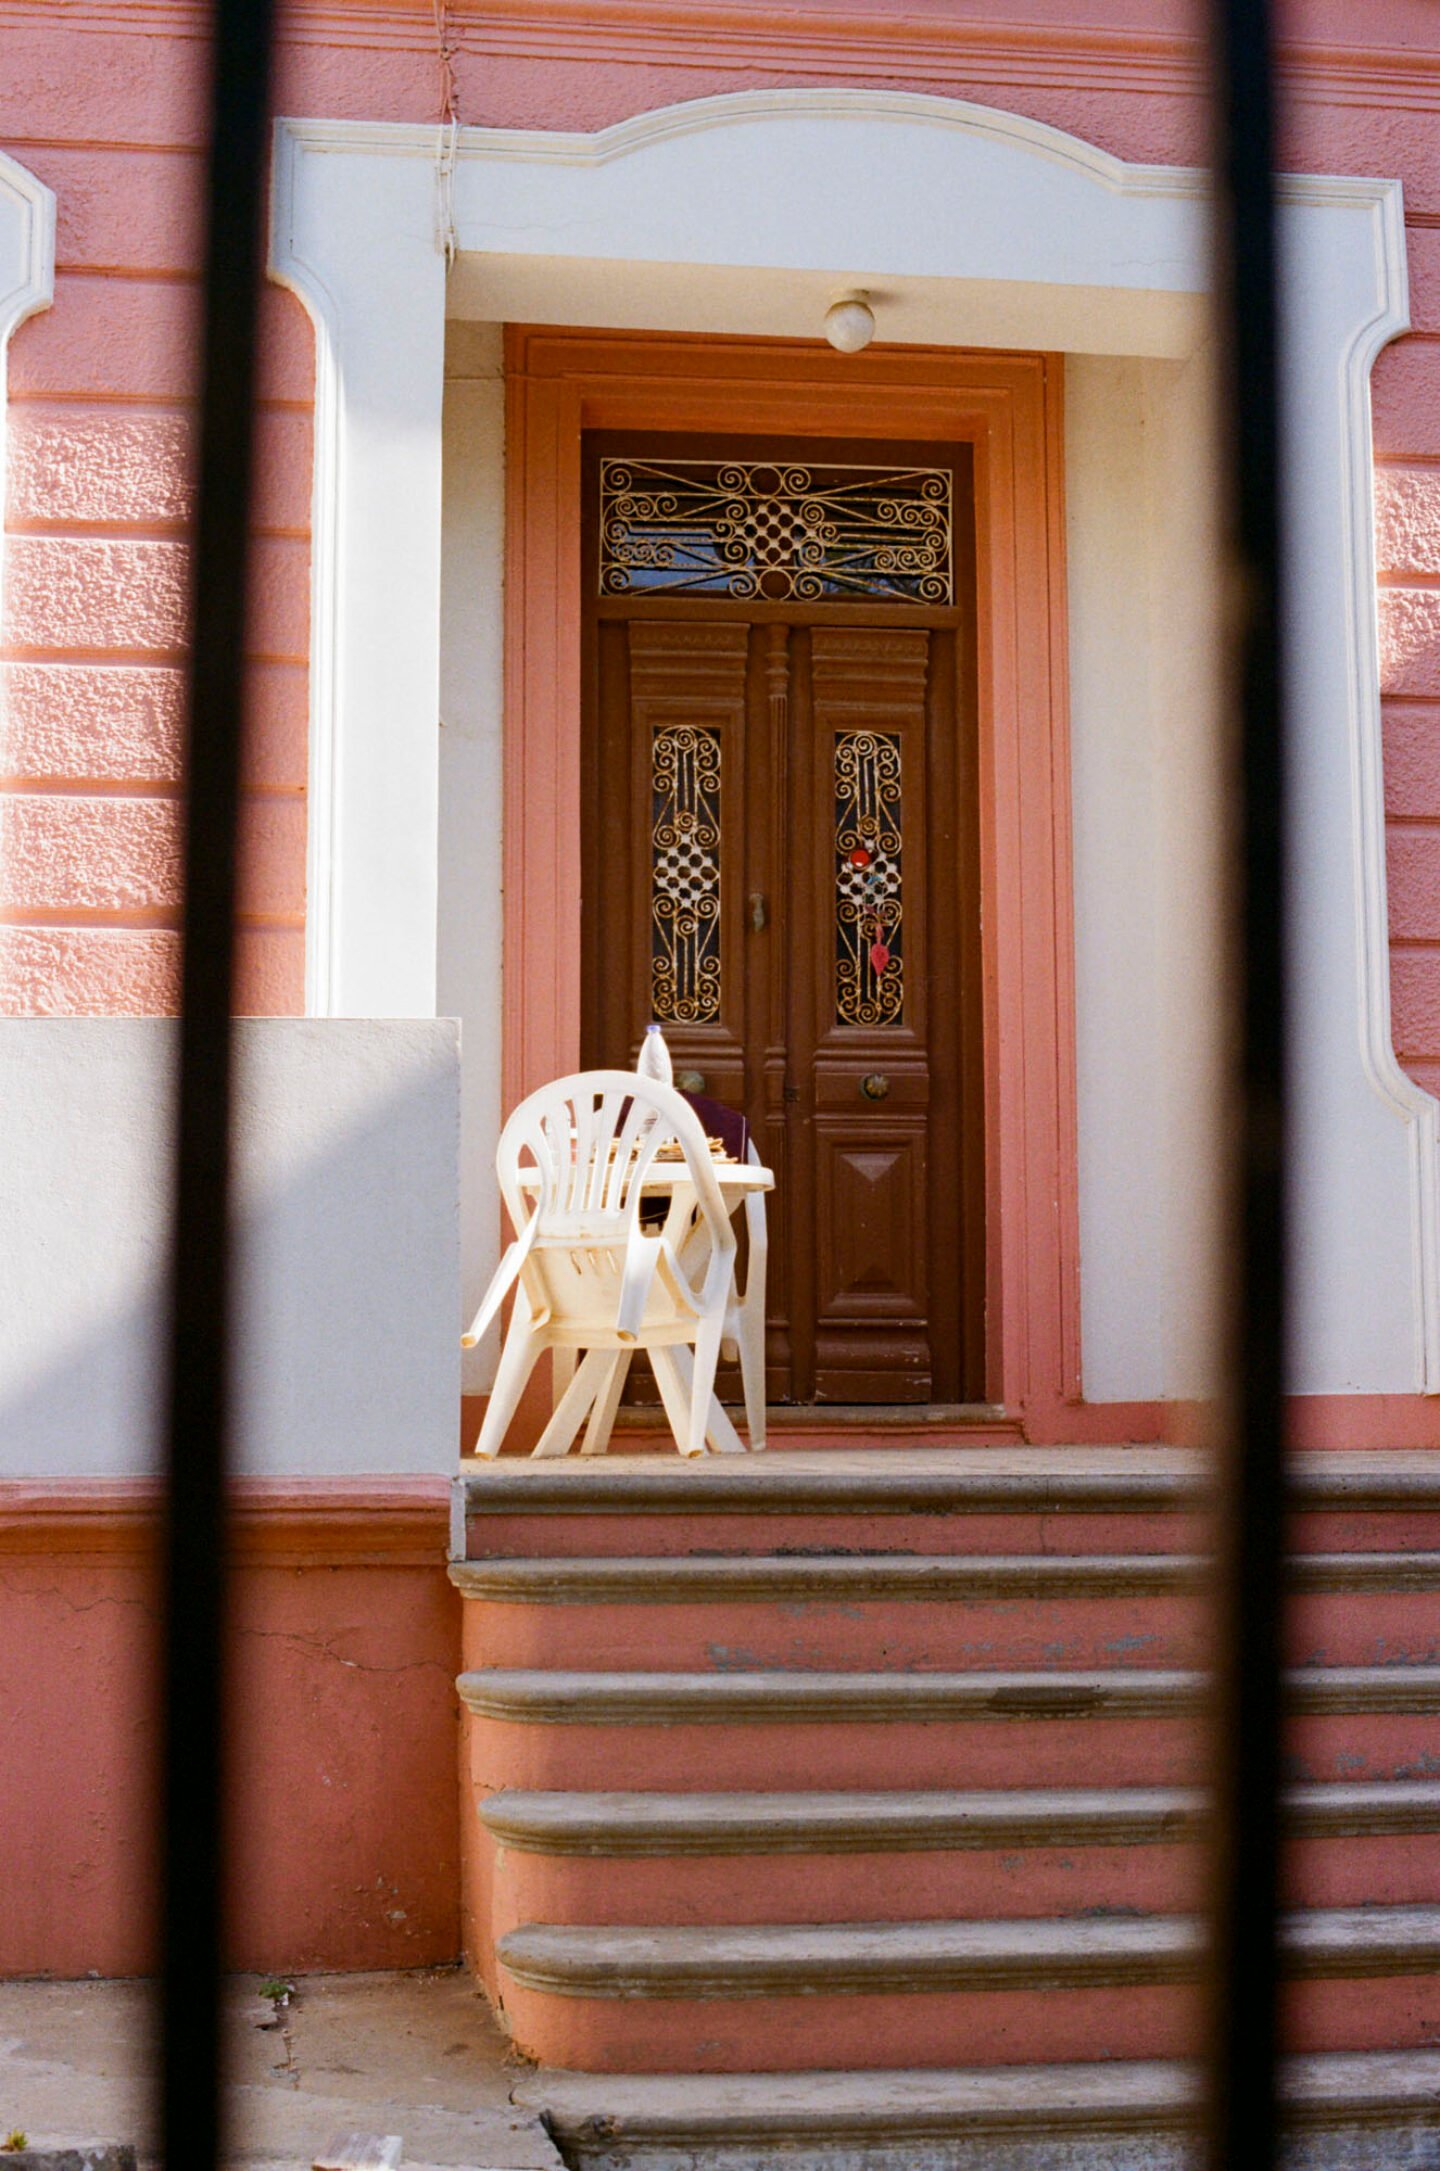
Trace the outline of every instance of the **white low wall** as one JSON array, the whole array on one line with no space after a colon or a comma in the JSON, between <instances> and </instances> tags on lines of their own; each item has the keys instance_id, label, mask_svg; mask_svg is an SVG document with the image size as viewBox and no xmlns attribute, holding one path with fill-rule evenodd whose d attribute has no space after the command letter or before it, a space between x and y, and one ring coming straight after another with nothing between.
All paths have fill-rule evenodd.
<instances>
[{"instance_id":1,"label":"white low wall","mask_svg":"<svg viewBox=\"0 0 1440 2171\"><path fill-rule=\"evenodd\" d=\"M458 1424L460 1297L458 1279L459 1038L454 1020L245 1020L238 1026L237 1173L240 1200L238 1357L239 1465L247 1474L316 1475L444 1471L453 1466ZM0 1477L140 1474L156 1467L175 1027L166 1020L69 1018L0 1020Z\"/></svg>"}]
</instances>

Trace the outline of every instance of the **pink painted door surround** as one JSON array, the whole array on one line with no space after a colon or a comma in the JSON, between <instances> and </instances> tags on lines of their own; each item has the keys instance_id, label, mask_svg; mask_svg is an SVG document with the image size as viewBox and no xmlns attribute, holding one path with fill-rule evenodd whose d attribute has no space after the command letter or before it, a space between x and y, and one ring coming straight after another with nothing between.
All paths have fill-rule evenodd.
<instances>
[{"instance_id":1,"label":"pink painted door surround","mask_svg":"<svg viewBox=\"0 0 1440 2171\"><path fill-rule=\"evenodd\" d=\"M985 1049L987 1400L1005 1414L1001 1429L1037 1440L1133 1436L1159 1413L1123 1404L1081 1415L1063 475L1063 368L1058 356L910 349L841 358L819 343L515 328L508 335L506 650L504 1094L506 1105L579 1061L581 1014L581 440L584 430L673 431L969 443L975 462L980 829Z\"/></svg>"}]
</instances>

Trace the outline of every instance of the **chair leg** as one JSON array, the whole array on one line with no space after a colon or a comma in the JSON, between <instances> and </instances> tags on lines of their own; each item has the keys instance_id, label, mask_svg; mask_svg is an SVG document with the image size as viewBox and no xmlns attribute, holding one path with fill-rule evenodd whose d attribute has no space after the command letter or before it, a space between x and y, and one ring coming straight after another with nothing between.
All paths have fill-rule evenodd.
<instances>
[{"instance_id":1,"label":"chair leg","mask_svg":"<svg viewBox=\"0 0 1440 2171\"><path fill-rule=\"evenodd\" d=\"M690 1398L689 1443L686 1452L693 1456L705 1452L706 1435L710 1424L710 1410L723 1335L723 1316L700 1320L694 1346L694 1372Z\"/></svg>"},{"instance_id":2,"label":"chair leg","mask_svg":"<svg viewBox=\"0 0 1440 2171\"><path fill-rule=\"evenodd\" d=\"M712 1392L707 1413L706 1436L709 1447L713 1452L744 1454L745 1446L718 1397ZM692 1349L684 1345L675 1345L671 1351L671 1357L679 1373L687 1395L693 1391L694 1366Z\"/></svg>"},{"instance_id":3,"label":"chair leg","mask_svg":"<svg viewBox=\"0 0 1440 2171\"><path fill-rule=\"evenodd\" d=\"M705 1454L703 1433L698 1447L692 1445L691 1409L693 1397L686 1385L676 1361L677 1350L664 1346L657 1346L648 1351L668 1421L677 1446L682 1455L692 1457Z\"/></svg>"},{"instance_id":4,"label":"chair leg","mask_svg":"<svg viewBox=\"0 0 1440 2171\"><path fill-rule=\"evenodd\" d=\"M578 1352L566 1346L555 1346L551 1353L552 1383L552 1410L557 1409L574 1376Z\"/></svg>"},{"instance_id":5,"label":"chair leg","mask_svg":"<svg viewBox=\"0 0 1440 2171\"><path fill-rule=\"evenodd\" d=\"M499 1454L505 1434L515 1414L531 1372L544 1346L543 1337L531 1326L531 1315L522 1295L518 1294L476 1450L477 1455L491 1459Z\"/></svg>"},{"instance_id":6,"label":"chair leg","mask_svg":"<svg viewBox=\"0 0 1440 2171\"><path fill-rule=\"evenodd\" d=\"M741 1314L740 1360L750 1451L763 1450L766 1444L766 1367L765 1324L763 1306L758 1311L747 1304Z\"/></svg>"},{"instance_id":7,"label":"chair leg","mask_svg":"<svg viewBox=\"0 0 1440 2171\"><path fill-rule=\"evenodd\" d=\"M582 1457L603 1454L608 1446L631 1361L631 1351L619 1350L613 1354L610 1376L593 1403L581 1449Z\"/></svg>"},{"instance_id":8,"label":"chair leg","mask_svg":"<svg viewBox=\"0 0 1440 2171\"><path fill-rule=\"evenodd\" d=\"M604 1387L611 1352L602 1348L586 1354L573 1375L532 1453L532 1460L562 1456L567 1452L579 1427L598 1391Z\"/></svg>"}]
</instances>

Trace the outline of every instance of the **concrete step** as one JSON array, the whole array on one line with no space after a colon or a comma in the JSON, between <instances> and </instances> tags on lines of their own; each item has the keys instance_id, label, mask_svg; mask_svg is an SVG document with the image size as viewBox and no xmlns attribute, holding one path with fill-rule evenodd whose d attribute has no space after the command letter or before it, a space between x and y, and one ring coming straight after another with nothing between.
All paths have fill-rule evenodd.
<instances>
[{"instance_id":1,"label":"concrete step","mask_svg":"<svg viewBox=\"0 0 1440 2171\"><path fill-rule=\"evenodd\" d=\"M911 1787L951 1786L958 1771L976 1788L1026 1786L1040 1773L1054 1786L1088 1785L1100 1770L1115 1784L1179 1785L1195 1781L1203 1752L1204 1676L1186 1670L805 1672L737 1666L734 1671L582 1671L554 1668L475 1668L457 1683L468 1714L472 1770L480 1787L708 1789L718 1774L736 1789L883 1788L901 1778ZM1289 1675L1288 1764L1297 1780L1416 1778L1440 1771L1440 1666L1299 1668Z\"/></svg>"},{"instance_id":2,"label":"concrete step","mask_svg":"<svg viewBox=\"0 0 1440 2171\"><path fill-rule=\"evenodd\" d=\"M704 1459L692 1464L672 1453L612 1455L587 1463L575 1457L537 1462L522 1456L469 1464L461 1480L471 1512L628 1513L665 1511L886 1513L937 1510L961 1513L1020 1507L1052 1512L1065 1506L1110 1512L1204 1504L1212 1491L1202 1453L1171 1446L900 1448L877 1446ZM1297 1506L1371 1512L1440 1505L1440 1449L1298 1454L1291 1464L1291 1497Z\"/></svg>"},{"instance_id":3,"label":"concrete step","mask_svg":"<svg viewBox=\"0 0 1440 2171\"><path fill-rule=\"evenodd\" d=\"M841 1555L666 1556L513 1558L453 1563L450 1576L466 1602L470 1643L489 1664L519 1666L584 1654L587 1664L632 1669L657 1661L689 1667L732 1663L737 1652L752 1666L830 1668L882 1664L895 1667L1105 1667L1142 1654L1154 1667L1194 1665L1202 1654L1210 1616L1206 1563L1191 1555L924 1555L857 1553ZM1292 1657L1336 1664L1405 1662L1432 1654L1440 1554L1354 1552L1307 1556L1291 1562L1294 1597L1286 1627Z\"/></svg>"},{"instance_id":4,"label":"concrete step","mask_svg":"<svg viewBox=\"0 0 1440 2171\"><path fill-rule=\"evenodd\" d=\"M867 1548L921 1553L1173 1551L1200 1550L1209 1491L1205 1461L1194 1452L1170 1448L872 1448L683 1461L675 1454L613 1454L599 1462L511 1459L472 1467L457 1485L457 1520L467 1528L461 1552L481 1556L667 1554ZM1440 1450L1306 1456L1296 1458L1292 1472L1292 1544L1296 1550L1440 1550Z\"/></svg>"},{"instance_id":5,"label":"concrete step","mask_svg":"<svg viewBox=\"0 0 1440 2171\"><path fill-rule=\"evenodd\" d=\"M479 1823L492 1851L493 1930L497 1937L524 1922L721 1924L1063 1916L1103 1910L1174 1914L1201 1904L1205 1802L1199 1790L1174 1788L1014 1789L983 1792L582 1793L505 1790L478 1801ZM1293 1903L1332 1906L1440 1903L1440 1845L1415 1845L1416 1839L1440 1834L1440 1782L1304 1786L1289 1791L1285 1886Z\"/></svg>"},{"instance_id":6,"label":"concrete step","mask_svg":"<svg viewBox=\"0 0 1440 2171\"><path fill-rule=\"evenodd\" d=\"M506 2016L522 2052L593 2071L780 2070L884 2064L943 2065L964 2040L976 2064L1043 2063L1095 2056L1131 2059L1187 2055L1198 2047L1203 1940L1199 1922L1183 1916L1120 1916L1083 1919L705 1926L565 1926L531 1922L507 1933L497 1950ZM1440 1965L1440 1907L1307 1910L1284 1918L1282 1936L1288 1977L1286 2037L1299 2050L1415 2049L1427 2045L1435 2021L1434 1973Z\"/></svg>"},{"instance_id":7,"label":"concrete step","mask_svg":"<svg viewBox=\"0 0 1440 2171\"><path fill-rule=\"evenodd\" d=\"M1034 2067L742 2074L597 2076L543 2069L520 2080L516 2100L543 2117L576 2171L693 2171L761 2171L804 2164L808 2171L1057 2171L1200 2171L1193 2130L1202 2081L1194 2066L1156 2062L1087 2062ZM1440 2053L1424 2050L1384 2055L1320 2055L1286 2061L1283 2077L1289 2129L1284 2171L1420 2171L1433 2150L1435 2105L1440 2096Z\"/></svg>"}]
</instances>

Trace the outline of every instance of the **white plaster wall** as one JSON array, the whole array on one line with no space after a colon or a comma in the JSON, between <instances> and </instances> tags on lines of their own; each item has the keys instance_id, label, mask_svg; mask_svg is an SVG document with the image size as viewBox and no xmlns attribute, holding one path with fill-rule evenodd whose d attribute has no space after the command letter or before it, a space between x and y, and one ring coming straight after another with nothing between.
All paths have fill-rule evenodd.
<instances>
[{"instance_id":1,"label":"white plaster wall","mask_svg":"<svg viewBox=\"0 0 1440 2171\"><path fill-rule=\"evenodd\" d=\"M1157 779L1155 842L1163 1068L1151 1081L1163 1122L1166 1215L1164 1292L1167 1395L1189 1398L1213 1394L1219 1377L1217 1340L1222 1200L1217 1184L1225 1119L1224 1038L1227 1016L1221 945L1225 886L1221 813L1226 724L1221 697L1221 604L1213 449L1216 440L1211 355L1204 351L1182 364L1155 363L1144 368L1145 483L1147 491L1149 664Z\"/></svg>"},{"instance_id":2,"label":"white plaster wall","mask_svg":"<svg viewBox=\"0 0 1440 2171\"><path fill-rule=\"evenodd\" d=\"M1216 1206L1214 1132L1219 997L1215 940L1215 763L1220 734L1214 668L1213 468L1206 364L1072 355L1066 373L1068 555L1076 943L1077 1067L1083 1376L1087 1400L1108 1401L1203 1393L1212 1382L1209 1293Z\"/></svg>"},{"instance_id":3,"label":"white plaster wall","mask_svg":"<svg viewBox=\"0 0 1440 2171\"><path fill-rule=\"evenodd\" d=\"M237 1369L240 1467L250 1474L360 1474L449 1470L455 1456L459 1317L457 1254L458 1045L454 1020L404 1021L250 1020L238 1025L237 1170L240 1205ZM145 1473L157 1463L174 1024L161 1019L10 1019L0 1029L0 1476L109 1476Z\"/></svg>"},{"instance_id":4,"label":"white plaster wall","mask_svg":"<svg viewBox=\"0 0 1440 2171\"><path fill-rule=\"evenodd\" d=\"M1143 368L1137 360L1071 356L1066 365L1067 555L1069 589L1083 1386L1088 1400L1151 1398L1165 1393L1165 1322L1162 1303L1166 1241L1164 1124L1158 1087L1164 1030L1156 818L1160 786L1150 667Z\"/></svg>"},{"instance_id":5,"label":"white plaster wall","mask_svg":"<svg viewBox=\"0 0 1440 2171\"><path fill-rule=\"evenodd\" d=\"M493 1158L501 1120L502 932L502 789L505 396L501 326L452 322L447 329L443 450L437 986L440 1010L461 1020L461 1285L466 1318L476 1311L498 1258L501 1213ZM462 1357L464 1391L488 1391L494 1366L494 1334L487 1345Z\"/></svg>"}]
</instances>

